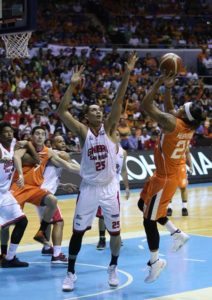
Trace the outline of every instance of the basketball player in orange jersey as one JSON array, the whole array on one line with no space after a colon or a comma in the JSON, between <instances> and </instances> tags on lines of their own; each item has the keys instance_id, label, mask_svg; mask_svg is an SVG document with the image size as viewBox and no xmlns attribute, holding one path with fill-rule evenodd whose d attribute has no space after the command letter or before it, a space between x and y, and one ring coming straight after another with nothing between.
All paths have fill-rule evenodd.
<instances>
[{"instance_id":1,"label":"basketball player in orange jersey","mask_svg":"<svg viewBox=\"0 0 212 300\"><path fill-rule=\"evenodd\" d=\"M185 154L181 159L179 163L178 174L177 173L178 183L178 187L180 188L182 203L182 216L188 216L187 204L188 196L187 187L188 183L187 176L186 163L188 164L189 168L189 173L192 174L193 170L193 169L189 147L186 148ZM165 112L175 115L176 113L170 96L166 92L164 100L164 104ZM167 212L167 216L171 216L172 215L171 200L168 206ZM168 89L172 87L174 83L174 79L166 82L166 86Z\"/></svg>"},{"instance_id":2,"label":"basketball player in orange jersey","mask_svg":"<svg viewBox=\"0 0 212 300\"><path fill-rule=\"evenodd\" d=\"M73 72L70 85L67 90L59 106L58 111L60 117L67 127L75 134L79 136L82 149L82 155L80 173L82 180L80 187L80 191L76 207L73 224L73 232L69 246L69 257L68 272L62 286L63 291L72 291L74 288L74 284L77 278L75 272L75 263L81 247L83 236L86 230L90 229L93 221L95 217L98 206L101 206L103 213L106 227L110 235L111 260L108 269L109 278L108 282L111 287L117 287L119 283L117 272L117 264L121 244L120 233L120 209L117 194L116 167L116 142L113 136L122 111L123 100L130 77L130 73L134 68L137 58L136 54L132 53L129 58L124 71L122 81L119 86L116 97L113 103L111 111L107 119L103 123L103 116L101 108L97 105L89 105L85 116L88 122L88 127L76 120L74 118L69 111L70 100L72 99L72 94L75 87L82 79L83 67L77 68Z\"/></svg>"},{"instance_id":3,"label":"basketball player in orange jersey","mask_svg":"<svg viewBox=\"0 0 212 300\"><path fill-rule=\"evenodd\" d=\"M179 168L177 178L178 176L178 188L180 188L181 197L182 201L182 216L188 216L188 210L187 206L188 198L188 194L187 187L188 183L187 174L187 169L186 163L188 164L189 168L188 172L191 174L193 173L193 167L191 159L189 148L187 148L185 155L185 157L181 159L180 166ZM172 200L171 200L168 206L167 212L167 216L172 216L172 211L173 213L171 202L172 204Z\"/></svg>"},{"instance_id":4,"label":"basketball player in orange jersey","mask_svg":"<svg viewBox=\"0 0 212 300\"><path fill-rule=\"evenodd\" d=\"M32 133L32 142L35 148L39 155L40 159L40 164L35 166L31 165L27 160L27 158L25 163L23 153L14 156L17 166L17 170L14 175L11 190L12 194L23 209L25 202L33 204L37 206L45 206L45 209L42 221L39 229L37 233L34 237L35 240L43 244L49 244L45 236L45 231L51 221L52 218L57 210L57 198L53 195L47 190L40 188L44 180L43 175L46 165L50 160L55 166L64 168L72 172L79 173L79 167L74 164L67 162L59 157L53 150L44 146L45 138L45 131L42 127L38 126L33 128ZM22 169L22 159L23 161L23 166L26 162L26 164ZM60 213L59 216L60 219Z\"/></svg>"},{"instance_id":5,"label":"basketball player in orange jersey","mask_svg":"<svg viewBox=\"0 0 212 300\"><path fill-rule=\"evenodd\" d=\"M150 250L150 259L148 263L149 269L149 273L144 282L149 283L155 281L166 265L165 259L159 259L159 232L157 227L157 223L164 225L170 232L174 242L173 250L176 251L188 240L189 236L176 228L172 222L168 219L166 215L169 202L172 198L178 186L178 180L177 176L181 160L184 156L194 132L195 128L199 126L201 122L205 119L203 110L199 104L190 102L185 104L172 114L162 112L155 106L153 101L158 90L161 85L165 83L165 96L169 101L169 111L173 106L171 99L171 87L170 83L173 78L162 75L156 81L141 103L141 106L148 115L160 125L162 132L155 149L154 157L156 169L153 175L145 184L138 203L138 207L143 212L144 222L143 222L147 238L148 245Z\"/></svg>"}]
</instances>

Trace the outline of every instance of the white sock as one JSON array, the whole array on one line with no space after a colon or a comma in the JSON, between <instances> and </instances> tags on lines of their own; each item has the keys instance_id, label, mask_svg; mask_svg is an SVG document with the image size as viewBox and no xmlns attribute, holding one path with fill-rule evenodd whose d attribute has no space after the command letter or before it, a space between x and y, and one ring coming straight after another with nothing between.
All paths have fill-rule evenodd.
<instances>
[{"instance_id":1,"label":"white sock","mask_svg":"<svg viewBox=\"0 0 212 300\"><path fill-rule=\"evenodd\" d=\"M182 202L182 208L187 208L187 202Z\"/></svg>"},{"instance_id":2,"label":"white sock","mask_svg":"<svg viewBox=\"0 0 212 300\"><path fill-rule=\"evenodd\" d=\"M59 255L61 252L61 246L53 246L53 256L55 257L59 256Z\"/></svg>"},{"instance_id":3,"label":"white sock","mask_svg":"<svg viewBox=\"0 0 212 300\"><path fill-rule=\"evenodd\" d=\"M172 210L172 203L169 203L168 208L171 208Z\"/></svg>"},{"instance_id":4,"label":"white sock","mask_svg":"<svg viewBox=\"0 0 212 300\"><path fill-rule=\"evenodd\" d=\"M13 244L11 243L8 250L6 257L7 260L12 260L14 257L16 253L17 247L18 249L18 244Z\"/></svg>"},{"instance_id":5,"label":"white sock","mask_svg":"<svg viewBox=\"0 0 212 300\"><path fill-rule=\"evenodd\" d=\"M151 253L150 262L151 264L158 260L159 256L159 250L152 252L151 250L150 255Z\"/></svg>"},{"instance_id":6,"label":"white sock","mask_svg":"<svg viewBox=\"0 0 212 300\"><path fill-rule=\"evenodd\" d=\"M165 225L166 228L172 235L177 229L173 223L169 220L168 221Z\"/></svg>"}]
</instances>

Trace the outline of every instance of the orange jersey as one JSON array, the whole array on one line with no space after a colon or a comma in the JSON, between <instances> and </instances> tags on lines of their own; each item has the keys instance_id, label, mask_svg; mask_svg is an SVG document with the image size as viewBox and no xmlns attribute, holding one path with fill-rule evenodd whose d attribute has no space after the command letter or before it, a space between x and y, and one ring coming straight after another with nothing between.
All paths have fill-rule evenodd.
<instances>
[{"instance_id":1,"label":"orange jersey","mask_svg":"<svg viewBox=\"0 0 212 300\"><path fill-rule=\"evenodd\" d=\"M40 165L32 166L23 166L23 170L24 180L25 184L35 186L41 186L44 180L43 174L49 159L49 147L48 149L45 145L44 148L39 152L38 152L40 159ZM13 182L16 182L18 178L18 174L17 171L16 171L13 178Z\"/></svg>"},{"instance_id":2,"label":"orange jersey","mask_svg":"<svg viewBox=\"0 0 212 300\"><path fill-rule=\"evenodd\" d=\"M170 133L166 133L161 135L159 140L155 148L154 156L156 168L156 174L160 176L166 176L177 175L178 168L182 164L182 160L186 161L185 160L185 152L189 145L191 139L193 135L194 131L189 128L189 126L180 119L176 119L176 126L174 131Z\"/></svg>"}]
</instances>

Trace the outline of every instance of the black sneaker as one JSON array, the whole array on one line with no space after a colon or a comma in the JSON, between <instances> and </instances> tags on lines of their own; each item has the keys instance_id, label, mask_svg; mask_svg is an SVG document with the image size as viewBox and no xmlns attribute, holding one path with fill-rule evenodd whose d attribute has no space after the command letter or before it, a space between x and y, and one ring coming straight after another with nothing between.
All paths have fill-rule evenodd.
<instances>
[{"instance_id":1,"label":"black sneaker","mask_svg":"<svg viewBox=\"0 0 212 300\"><path fill-rule=\"evenodd\" d=\"M24 262L20 261L16 256L11 260L8 260L5 258L2 259L1 266L3 268L14 268L27 267L30 265L26 262Z\"/></svg>"},{"instance_id":2,"label":"black sneaker","mask_svg":"<svg viewBox=\"0 0 212 300\"><path fill-rule=\"evenodd\" d=\"M48 249L45 249L45 247L43 247L41 253L43 255L48 256L52 256L53 254L53 247L49 247Z\"/></svg>"},{"instance_id":3,"label":"black sneaker","mask_svg":"<svg viewBox=\"0 0 212 300\"><path fill-rule=\"evenodd\" d=\"M169 208L167 210L167 216L172 216L172 210L173 209Z\"/></svg>"},{"instance_id":4,"label":"black sneaker","mask_svg":"<svg viewBox=\"0 0 212 300\"><path fill-rule=\"evenodd\" d=\"M188 216L188 212L187 208L182 208L182 216Z\"/></svg>"},{"instance_id":5,"label":"black sneaker","mask_svg":"<svg viewBox=\"0 0 212 300\"><path fill-rule=\"evenodd\" d=\"M106 247L106 238L100 238L100 239L96 247L98 251L99 250L104 250Z\"/></svg>"}]
</instances>

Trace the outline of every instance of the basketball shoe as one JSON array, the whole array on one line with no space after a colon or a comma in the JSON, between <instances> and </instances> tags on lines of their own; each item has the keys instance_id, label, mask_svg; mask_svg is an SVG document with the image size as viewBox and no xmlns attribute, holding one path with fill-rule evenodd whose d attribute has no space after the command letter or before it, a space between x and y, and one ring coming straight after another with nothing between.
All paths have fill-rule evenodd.
<instances>
[{"instance_id":1,"label":"basketball shoe","mask_svg":"<svg viewBox=\"0 0 212 300\"><path fill-rule=\"evenodd\" d=\"M159 259L154 262L155 263L150 263L150 260L147 265L148 265L149 269L149 275L144 279L145 283L151 283L155 281L159 276L161 272L162 272L165 267L167 263L166 264L166 260L162 259Z\"/></svg>"},{"instance_id":2,"label":"basketball shoe","mask_svg":"<svg viewBox=\"0 0 212 300\"><path fill-rule=\"evenodd\" d=\"M41 251L41 254L46 256L49 255L50 256L51 255L52 257L53 253L53 247L50 247L46 249L44 246Z\"/></svg>"},{"instance_id":3,"label":"basketball shoe","mask_svg":"<svg viewBox=\"0 0 212 300\"><path fill-rule=\"evenodd\" d=\"M24 262L20 261L16 256L11 260L8 260L5 258L2 259L1 266L3 268L14 268L27 267L30 265L26 262Z\"/></svg>"},{"instance_id":4,"label":"basketball shoe","mask_svg":"<svg viewBox=\"0 0 212 300\"><path fill-rule=\"evenodd\" d=\"M97 250L104 250L106 247L106 238L100 238L98 243L96 247Z\"/></svg>"},{"instance_id":5,"label":"basketball shoe","mask_svg":"<svg viewBox=\"0 0 212 300\"><path fill-rule=\"evenodd\" d=\"M174 252L178 251L189 239L189 236L185 233L181 231L178 229L172 234L170 235L173 237L173 241L172 250Z\"/></svg>"},{"instance_id":6,"label":"basketball shoe","mask_svg":"<svg viewBox=\"0 0 212 300\"><path fill-rule=\"evenodd\" d=\"M167 216L172 216L172 212L173 212L171 208L168 208L167 211Z\"/></svg>"},{"instance_id":7,"label":"basketball shoe","mask_svg":"<svg viewBox=\"0 0 212 300\"><path fill-rule=\"evenodd\" d=\"M65 278L63 282L62 289L63 291L68 292L73 291L74 289L74 283L76 282L77 278L76 274L74 274L70 272L68 272L66 277Z\"/></svg>"},{"instance_id":8,"label":"basketball shoe","mask_svg":"<svg viewBox=\"0 0 212 300\"><path fill-rule=\"evenodd\" d=\"M112 265L108 267L108 271L109 277L108 282L110 286L110 287L114 288L118 286L119 285L119 281L117 273L117 267L116 265Z\"/></svg>"},{"instance_id":9,"label":"basketball shoe","mask_svg":"<svg viewBox=\"0 0 212 300\"><path fill-rule=\"evenodd\" d=\"M182 208L182 216L188 216L188 209L186 208Z\"/></svg>"},{"instance_id":10,"label":"basketball shoe","mask_svg":"<svg viewBox=\"0 0 212 300\"><path fill-rule=\"evenodd\" d=\"M55 257L56 256L52 256L51 263L54 264L68 264L68 260L66 256L62 253L59 254L59 255Z\"/></svg>"}]
</instances>

